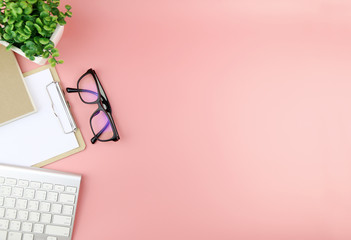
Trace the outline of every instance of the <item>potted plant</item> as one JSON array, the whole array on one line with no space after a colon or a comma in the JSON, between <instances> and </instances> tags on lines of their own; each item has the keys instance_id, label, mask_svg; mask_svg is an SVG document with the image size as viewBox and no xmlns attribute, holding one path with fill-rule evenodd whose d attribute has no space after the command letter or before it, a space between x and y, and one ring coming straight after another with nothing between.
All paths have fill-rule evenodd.
<instances>
[{"instance_id":1,"label":"potted plant","mask_svg":"<svg viewBox=\"0 0 351 240\"><path fill-rule=\"evenodd\" d=\"M63 33L64 25L66 24L65 17L72 17L71 6L69 5L65 5L66 11L62 13L58 8L60 4L60 0L0 0L0 44L3 44L8 50L10 49L27 58L39 64L44 64L48 60L53 67L57 64L63 63L63 60L58 60L55 58L59 56L58 48L55 48Z\"/></svg>"}]
</instances>

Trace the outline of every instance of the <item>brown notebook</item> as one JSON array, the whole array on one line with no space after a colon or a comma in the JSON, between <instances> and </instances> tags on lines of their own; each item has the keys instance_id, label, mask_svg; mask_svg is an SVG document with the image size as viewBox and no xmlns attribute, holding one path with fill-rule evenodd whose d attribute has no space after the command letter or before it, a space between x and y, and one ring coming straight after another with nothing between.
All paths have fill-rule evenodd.
<instances>
[{"instance_id":1,"label":"brown notebook","mask_svg":"<svg viewBox=\"0 0 351 240\"><path fill-rule=\"evenodd\" d=\"M26 86L19 66L13 52L11 51L7 51L4 46L0 45L0 126L7 123L25 116L34 112L35 112L35 107L30 96Z\"/></svg>"}]
</instances>

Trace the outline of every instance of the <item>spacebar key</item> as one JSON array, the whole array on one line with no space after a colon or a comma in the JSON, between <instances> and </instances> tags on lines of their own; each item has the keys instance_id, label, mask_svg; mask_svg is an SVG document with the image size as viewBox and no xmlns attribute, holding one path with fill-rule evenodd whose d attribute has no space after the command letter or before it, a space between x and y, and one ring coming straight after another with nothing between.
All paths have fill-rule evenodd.
<instances>
[{"instance_id":1,"label":"spacebar key","mask_svg":"<svg viewBox=\"0 0 351 240\"><path fill-rule=\"evenodd\" d=\"M68 237L70 232L70 228L57 226L49 225L46 226L45 234L52 235L63 236Z\"/></svg>"}]
</instances>

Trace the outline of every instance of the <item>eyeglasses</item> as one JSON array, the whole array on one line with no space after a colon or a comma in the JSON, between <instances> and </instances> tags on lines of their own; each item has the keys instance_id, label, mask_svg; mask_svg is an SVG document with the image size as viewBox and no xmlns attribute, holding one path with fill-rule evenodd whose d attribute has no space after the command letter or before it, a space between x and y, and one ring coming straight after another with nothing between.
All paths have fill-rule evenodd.
<instances>
[{"instance_id":1,"label":"eyeglasses","mask_svg":"<svg viewBox=\"0 0 351 240\"><path fill-rule=\"evenodd\" d=\"M98 77L96 73L93 69L89 69L87 72L80 77L77 83L77 88L65 88L68 93L78 92L80 98L84 103L89 104L97 104L98 106L97 110L94 112L90 118L90 126L92 131L94 135L91 139L91 143L94 144L97 140L102 142L113 141L118 141L120 138L111 113L112 113L111 107L105 92Z\"/></svg>"}]
</instances>

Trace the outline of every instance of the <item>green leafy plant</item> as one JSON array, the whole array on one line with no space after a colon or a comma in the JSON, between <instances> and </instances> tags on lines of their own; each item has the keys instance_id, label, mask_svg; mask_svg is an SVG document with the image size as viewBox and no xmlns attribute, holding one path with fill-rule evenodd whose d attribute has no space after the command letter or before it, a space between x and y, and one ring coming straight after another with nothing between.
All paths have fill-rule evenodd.
<instances>
[{"instance_id":1,"label":"green leafy plant","mask_svg":"<svg viewBox=\"0 0 351 240\"><path fill-rule=\"evenodd\" d=\"M0 38L8 42L7 50L13 46L20 48L24 52L26 57L33 61L37 57L49 58L48 61L53 67L57 64L63 63L63 60L58 60L56 59L59 55L58 49L54 47L54 43L50 39L58 24L64 26L66 23L65 19L72 16L71 7L70 5L65 5L66 11L62 13L58 8L61 0L0 0Z\"/></svg>"}]
</instances>

